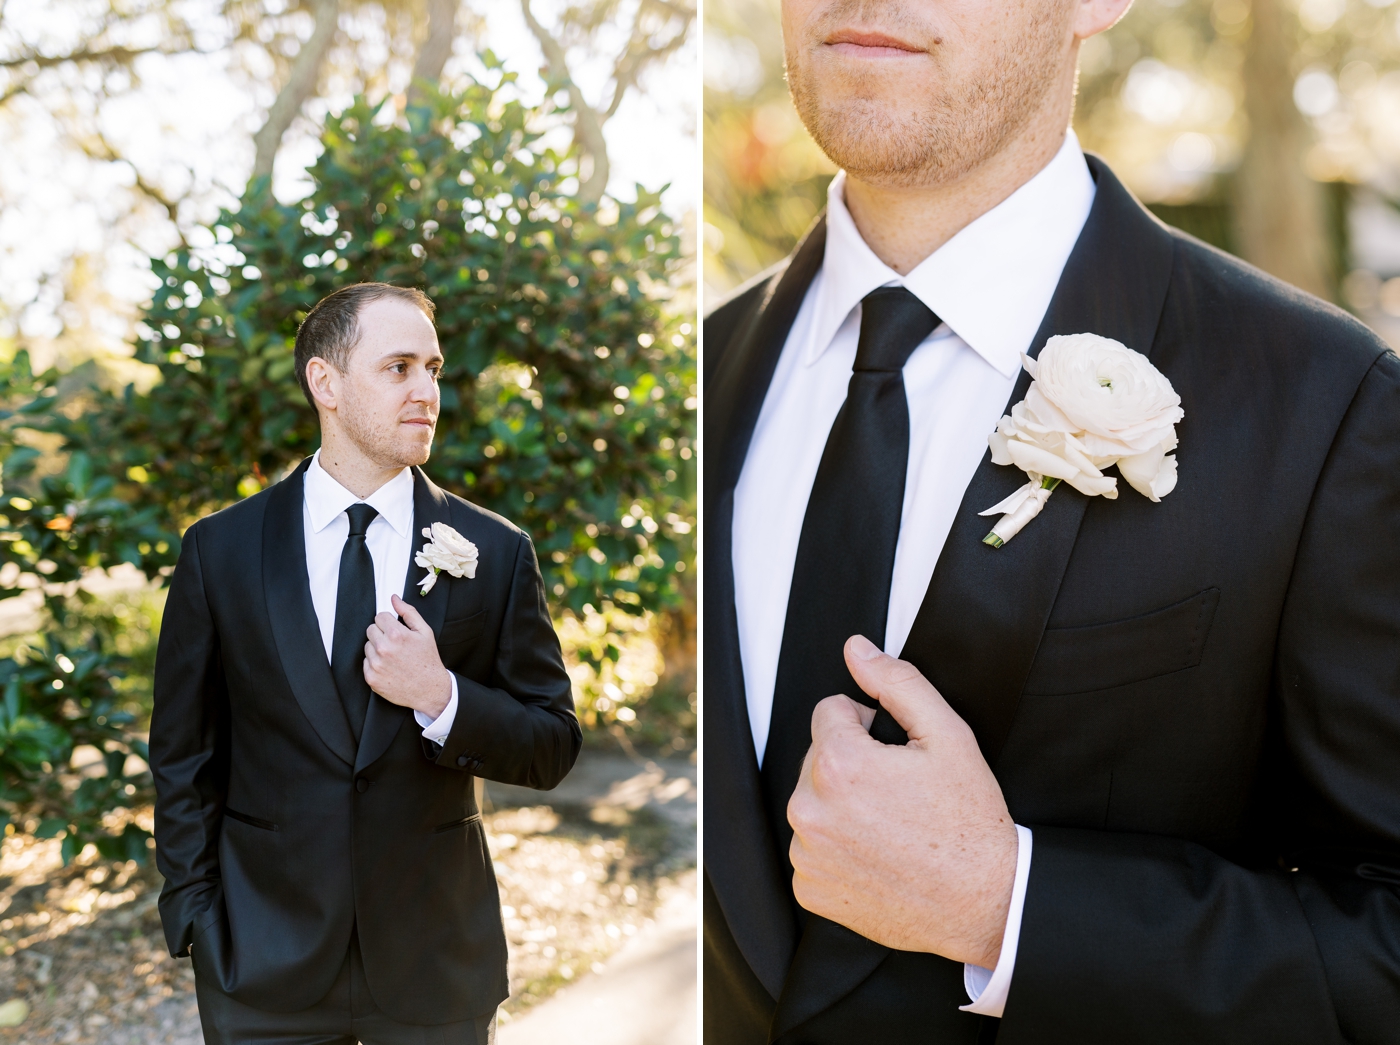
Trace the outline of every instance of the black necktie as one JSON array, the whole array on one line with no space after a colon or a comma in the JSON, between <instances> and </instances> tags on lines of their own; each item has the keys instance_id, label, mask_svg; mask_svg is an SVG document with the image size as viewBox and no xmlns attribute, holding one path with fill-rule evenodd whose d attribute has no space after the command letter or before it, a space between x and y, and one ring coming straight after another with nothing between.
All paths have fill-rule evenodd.
<instances>
[{"instance_id":1,"label":"black necktie","mask_svg":"<svg viewBox=\"0 0 1400 1045\"><path fill-rule=\"evenodd\" d=\"M374 563L366 543L366 529L379 512L366 503L355 503L348 508L349 533L341 554L331 658L332 675L343 703L355 740L359 742L371 695L370 688L363 675L364 647L367 641L366 632L376 615L376 592Z\"/></svg>"},{"instance_id":2,"label":"black necktie","mask_svg":"<svg viewBox=\"0 0 1400 1045\"><path fill-rule=\"evenodd\" d=\"M830 430L803 519L781 644L769 733L762 768L765 802L782 859L786 862L792 834L785 812L811 741L811 715L818 701L841 692L872 706L875 702L858 689L844 663L843 646L850 636L858 633L883 646L895 552L902 511L909 445L909 414L901 370L913 351L938 326L939 318L904 287L880 288L863 299L858 346L847 397ZM904 742L887 713L871 733L885 742Z\"/></svg>"}]
</instances>

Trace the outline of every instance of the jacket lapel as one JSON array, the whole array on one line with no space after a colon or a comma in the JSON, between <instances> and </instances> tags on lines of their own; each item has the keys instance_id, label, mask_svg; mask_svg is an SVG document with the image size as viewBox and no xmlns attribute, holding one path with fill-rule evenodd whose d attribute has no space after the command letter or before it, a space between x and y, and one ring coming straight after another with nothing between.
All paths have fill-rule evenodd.
<instances>
[{"instance_id":1,"label":"jacket lapel","mask_svg":"<svg viewBox=\"0 0 1400 1045\"><path fill-rule=\"evenodd\" d=\"M707 444L714 448L705 463L706 503L703 536L707 558L703 664L707 694L704 757L707 798L705 805L706 873L740 951L772 997L779 997L797 940L796 920L761 798L759 769L747 713L735 607L732 562L733 494L765 395L786 339L811 282L821 266L825 243L825 223L821 222L804 239L786 267L769 277L763 301L745 328L735 334L707 385Z\"/></svg>"},{"instance_id":2,"label":"jacket lapel","mask_svg":"<svg viewBox=\"0 0 1400 1045\"><path fill-rule=\"evenodd\" d=\"M342 760L353 766L356 752L354 739L324 653L324 646L310 594L305 551L303 515L303 477L311 458L306 459L290 476L272 487L264 517L262 539L263 581L267 611L279 658L295 699L318 736Z\"/></svg>"},{"instance_id":3,"label":"jacket lapel","mask_svg":"<svg viewBox=\"0 0 1400 1045\"><path fill-rule=\"evenodd\" d=\"M995 521L976 514L1005 498L1026 480L1020 470L992 465L989 451L968 486L901 657L917 666L973 729L985 758L993 766L1010 730L1024 685L1071 554L1088 499L1062 483L1035 521L998 550L980 543ZM1098 187L1091 213L1069 259L1029 354L1035 357L1051 335L1095 332L1149 355L1170 280L1173 252L1172 236L1127 191L1099 159L1087 157ZM890 950L825 919L809 918L770 1031L774 1040L836 1003L870 975ZM1031 378L1023 370L1006 410L1025 396Z\"/></svg>"},{"instance_id":4,"label":"jacket lapel","mask_svg":"<svg viewBox=\"0 0 1400 1045\"><path fill-rule=\"evenodd\" d=\"M427 596L420 595L420 582L426 570L413 562L417 553L427 541L422 531L438 521L451 524L450 506L445 494L428 480L420 468L414 467L414 512L412 536L412 550L403 589L403 599L421 614L436 635L440 633L447 607L450 577L442 574ZM357 774L382 757L405 722L413 717L409 709L392 703L377 694L372 694L358 751L352 761Z\"/></svg>"},{"instance_id":5,"label":"jacket lapel","mask_svg":"<svg viewBox=\"0 0 1400 1045\"><path fill-rule=\"evenodd\" d=\"M989 763L994 766L1011 728L1023 688L1071 554L1089 498L1062 483L1039 516L1003 548L995 549L980 543L995 520L977 515L1006 497L1026 481L1018 468L993 466L988 451L968 487L901 657L916 665L971 726ZM1170 280L1174 248L1171 234L1134 199L1097 156L1087 158L1098 186L1090 216L1068 261L1030 354L1036 356L1052 335L1089 332L1112 338L1149 356ZM1024 397L1031 379L1023 370L1007 409Z\"/></svg>"}]
</instances>

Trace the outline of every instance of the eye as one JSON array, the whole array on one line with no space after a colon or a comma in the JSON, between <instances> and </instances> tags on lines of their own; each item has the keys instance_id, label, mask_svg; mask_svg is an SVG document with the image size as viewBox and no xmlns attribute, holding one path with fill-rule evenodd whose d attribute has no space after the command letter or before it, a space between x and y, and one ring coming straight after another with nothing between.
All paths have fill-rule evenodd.
<instances>
[{"instance_id":1,"label":"eye","mask_svg":"<svg viewBox=\"0 0 1400 1045\"><path fill-rule=\"evenodd\" d=\"M406 364L402 362L396 362L390 366L391 371L397 374L402 374L406 372Z\"/></svg>"}]
</instances>

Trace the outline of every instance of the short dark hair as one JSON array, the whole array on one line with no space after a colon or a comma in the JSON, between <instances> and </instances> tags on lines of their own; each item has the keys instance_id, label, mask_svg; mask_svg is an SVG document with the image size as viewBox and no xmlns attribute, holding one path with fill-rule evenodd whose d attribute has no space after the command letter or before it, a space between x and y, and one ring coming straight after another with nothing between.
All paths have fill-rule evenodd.
<instances>
[{"instance_id":1,"label":"short dark hair","mask_svg":"<svg viewBox=\"0 0 1400 1045\"><path fill-rule=\"evenodd\" d=\"M340 288L319 301L306 316L297 331L294 354L295 375L308 402L314 410L316 406L306 375L307 363L314 357L322 358L344 374L351 352L359 340L358 314L364 305L386 297L398 298L416 306L432 321L435 316L435 306L429 297L419 289L378 282L363 282Z\"/></svg>"}]
</instances>

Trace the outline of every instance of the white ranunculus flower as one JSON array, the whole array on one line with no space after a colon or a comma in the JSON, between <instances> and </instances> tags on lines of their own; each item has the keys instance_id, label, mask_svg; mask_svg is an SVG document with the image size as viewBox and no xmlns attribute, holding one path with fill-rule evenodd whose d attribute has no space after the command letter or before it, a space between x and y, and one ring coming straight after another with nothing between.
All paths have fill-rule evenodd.
<instances>
[{"instance_id":1,"label":"white ranunculus flower","mask_svg":"<svg viewBox=\"0 0 1400 1045\"><path fill-rule=\"evenodd\" d=\"M1026 358L1026 368L1034 378L1039 397L1053 405L1079 434L1088 452L1094 456L1118 458L1148 453L1165 441L1175 441L1174 425L1184 417L1180 399L1168 380L1145 356L1111 339L1092 334L1078 334L1050 338L1037 361Z\"/></svg>"},{"instance_id":2,"label":"white ranunculus flower","mask_svg":"<svg viewBox=\"0 0 1400 1045\"><path fill-rule=\"evenodd\" d=\"M1024 400L1014 406L989 439L994 464L1016 466L1028 474L1030 482L1002 503L980 514L1005 514L985 541L999 547L1039 512L1055 485L1062 480L1088 496L1117 497L1116 479L1103 473L1114 464L1132 487L1155 503L1175 489L1177 474L1175 425L1184 415L1177 392L1145 356L1107 337L1085 333L1050 337L1037 360L1023 355L1025 369L1035 378Z\"/></svg>"},{"instance_id":3,"label":"white ranunculus flower","mask_svg":"<svg viewBox=\"0 0 1400 1045\"><path fill-rule=\"evenodd\" d=\"M445 571L455 577L475 578L478 559L478 550L476 545L447 524L435 521L430 528L423 528L422 535L430 539L415 556L415 564L430 571L421 581L420 594L426 595L435 585L439 571Z\"/></svg>"}]
</instances>

